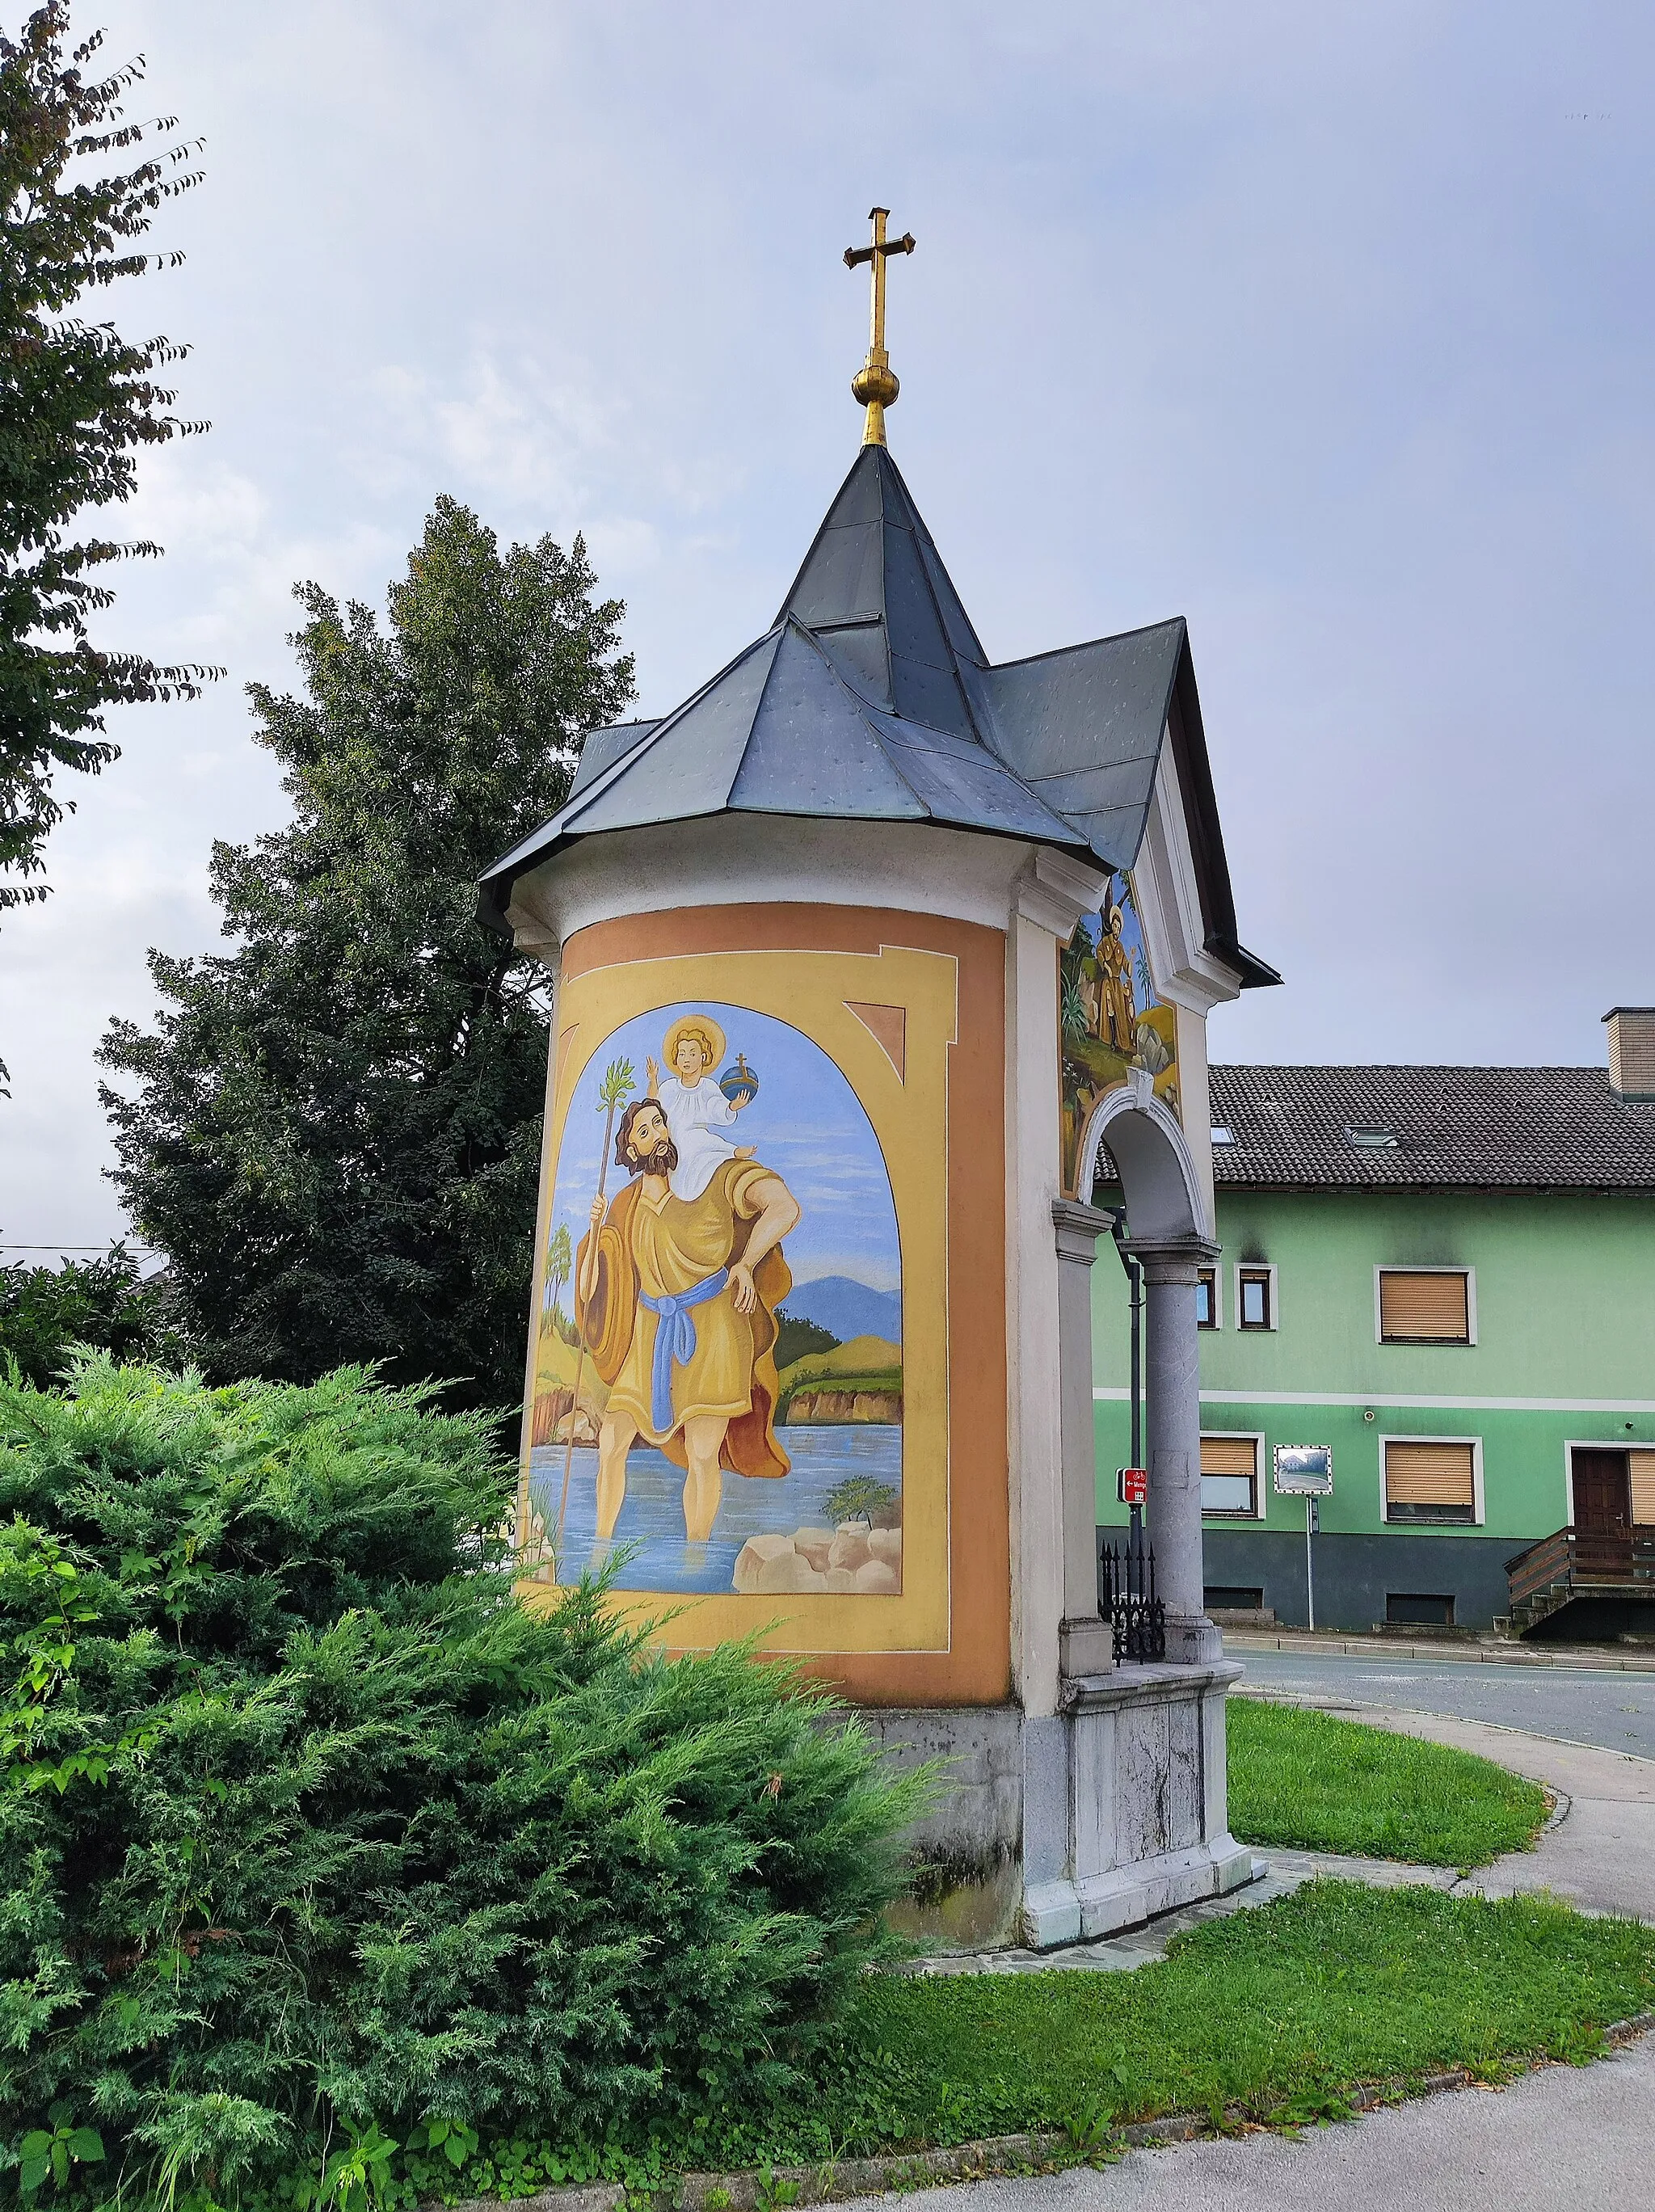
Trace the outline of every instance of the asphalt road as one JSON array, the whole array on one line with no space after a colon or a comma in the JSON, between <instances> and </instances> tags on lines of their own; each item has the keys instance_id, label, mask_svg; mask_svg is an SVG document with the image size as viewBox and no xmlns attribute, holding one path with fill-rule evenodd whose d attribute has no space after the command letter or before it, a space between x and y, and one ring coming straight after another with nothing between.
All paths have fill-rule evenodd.
<instances>
[{"instance_id":1,"label":"asphalt road","mask_svg":"<svg viewBox=\"0 0 1655 2212\"><path fill-rule=\"evenodd\" d=\"M1487 1722L1554 1738L1655 1759L1655 1674L1548 1667L1234 1648L1228 1655L1245 1665L1244 1685L1396 1710L1413 1710Z\"/></svg>"}]
</instances>

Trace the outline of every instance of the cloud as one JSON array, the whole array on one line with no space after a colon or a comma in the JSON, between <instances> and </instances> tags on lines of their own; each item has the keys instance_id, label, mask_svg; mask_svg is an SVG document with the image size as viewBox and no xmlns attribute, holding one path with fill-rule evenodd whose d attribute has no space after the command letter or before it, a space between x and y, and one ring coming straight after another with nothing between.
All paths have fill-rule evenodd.
<instances>
[{"instance_id":1,"label":"cloud","mask_svg":"<svg viewBox=\"0 0 1655 2212\"><path fill-rule=\"evenodd\" d=\"M147 1004L141 942L212 943L202 884L211 836L246 837L282 815L273 765L246 742L246 679L288 680L295 577L380 605L438 492L453 489L506 534L586 534L604 587L625 592L644 712L673 706L767 625L856 448L848 381L865 344L864 294L838 263L876 190L920 244L892 281L893 447L991 651L1003 657L1187 614L1244 938L1289 976L1214 1017L1215 1056L1597 1060L1603 1006L1654 996L1644 851L1655 788L1640 641L1655 586L1655 301L1629 276L1655 252L1655 180L1647 164L1655 15L1620 4L1573 14L1515 0L1500 14L1409 1L1366 13L1287 0L1226 10L1203 0L1064 0L1013 16L982 0L913 0L882 21L876 69L834 12L629 0L612 9L380 0L227 11L204 0L105 0L112 52L148 53L150 101L207 136L207 183L165 218L188 264L112 310L192 341L179 406L215 429L142 460L141 498L112 520L167 544L165 561L121 575L107 641L231 668L209 700L116 718L125 752L52 844L52 870L85 922L61 936L49 910L0 927L0 965L51 978L5 1050L21 1076L8 1128L55 1129L28 1157L48 1213L75 1213L101 1139L88 1045L111 1006ZM1614 112L1587 131L1564 112Z\"/></svg>"},{"instance_id":2,"label":"cloud","mask_svg":"<svg viewBox=\"0 0 1655 2212\"><path fill-rule=\"evenodd\" d=\"M620 571L653 566L661 550L658 525L644 515L605 512L603 489L625 442L626 407L602 395L597 374L567 362L555 378L533 361L476 343L456 380L446 384L423 368L393 363L375 370L366 380L377 434L356 459L364 482L375 489L431 479L433 465L444 486L511 519L530 514L537 532L550 528L568 538L583 530L596 556Z\"/></svg>"}]
</instances>

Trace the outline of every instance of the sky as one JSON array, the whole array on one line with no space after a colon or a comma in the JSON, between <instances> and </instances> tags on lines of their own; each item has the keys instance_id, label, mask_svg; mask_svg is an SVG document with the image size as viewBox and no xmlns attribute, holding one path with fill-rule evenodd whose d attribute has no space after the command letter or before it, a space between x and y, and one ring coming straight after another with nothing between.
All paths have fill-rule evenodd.
<instances>
[{"instance_id":1,"label":"sky","mask_svg":"<svg viewBox=\"0 0 1655 2212\"><path fill-rule=\"evenodd\" d=\"M205 181L156 227L186 264L108 295L123 328L189 341L179 404L214 428L149 457L120 529L163 543L165 560L127 571L99 641L227 666L209 698L112 717L124 757L100 778L64 781L79 810L49 846L50 902L0 923L0 1047L13 1075L0 1115L0 1242L66 1248L121 1231L93 1052L109 1018L153 1014L144 952L221 950L205 875L213 840L246 841L284 817L273 763L249 742L246 681L291 682L292 584L306 577L379 605L440 492L464 499L506 540L585 532L603 587L625 598L643 713L664 712L767 625L858 443L848 386L866 344L865 276L841 265L877 198L919 245L890 275L891 445L991 656L1003 659L1172 617L1188 617L1243 939L1287 976L1212 1017L1215 1059L1603 1062L1604 1010L1655 1000L1647 849L1655 787L1646 644L1655 573L1655 290L1651 289L1655 14L1644 0L889 0L876 12L739 1L107 0L77 15L149 70L132 112L173 112L203 146Z\"/></svg>"},{"instance_id":2,"label":"sky","mask_svg":"<svg viewBox=\"0 0 1655 2212\"><path fill-rule=\"evenodd\" d=\"M574 1087L555 1176L551 1228L567 1227L572 1249L588 1231L607 1116L597 1099L605 1069L624 1059L635 1073L633 1096L641 1095L649 1059L664 1066L664 1033L682 1015L709 1012L722 1026L728 1047L708 1083L743 1056L759 1079L758 1091L731 1127L718 1132L731 1146L751 1146L762 1164L779 1175L800 1205L801 1218L785 1241L786 1262L797 1283L843 1275L882 1291L900 1288L900 1247L893 1196L877 1137L848 1079L817 1043L780 1019L718 1001L681 1001L624 1023L593 1050ZM612 1200L626 1178L611 1164L605 1182Z\"/></svg>"}]
</instances>

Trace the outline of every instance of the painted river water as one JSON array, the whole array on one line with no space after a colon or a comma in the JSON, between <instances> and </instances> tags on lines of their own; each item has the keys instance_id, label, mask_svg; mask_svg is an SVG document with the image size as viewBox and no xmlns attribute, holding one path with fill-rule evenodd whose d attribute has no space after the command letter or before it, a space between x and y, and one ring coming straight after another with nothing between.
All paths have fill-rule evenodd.
<instances>
[{"instance_id":1,"label":"painted river water","mask_svg":"<svg viewBox=\"0 0 1655 2212\"><path fill-rule=\"evenodd\" d=\"M617 1577L620 1588L701 1594L730 1592L737 1556L749 1536L828 1524L825 1499L834 1486L852 1475L865 1475L900 1490L902 1428L895 1424L846 1424L788 1427L779 1432L793 1469L781 1480L727 1475L712 1540L692 1547L685 1540L682 1504L683 1473L655 1449L635 1444L629 1456L626 1498L611 1544L599 1547L596 1539L596 1449L575 1448L558 1579L567 1583L601 1565L609 1551L625 1548L630 1553ZM556 1444L536 1449L531 1456L530 1486L549 1531L555 1525L563 1475L565 1447Z\"/></svg>"}]
</instances>

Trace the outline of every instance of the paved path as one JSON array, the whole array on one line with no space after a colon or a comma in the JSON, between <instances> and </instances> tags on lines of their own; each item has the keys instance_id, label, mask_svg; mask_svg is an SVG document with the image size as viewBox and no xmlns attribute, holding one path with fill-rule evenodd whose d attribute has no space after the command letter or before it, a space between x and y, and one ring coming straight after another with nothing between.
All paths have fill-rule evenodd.
<instances>
[{"instance_id":1,"label":"paved path","mask_svg":"<svg viewBox=\"0 0 1655 2212\"><path fill-rule=\"evenodd\" d=\"M1226 1655L1242 1662L1246 1686L1345 1699L1367 1706L1419 1710L1488 1722L1532 1733L1655 1758L1655 1673L1574 1664L1543 1665L1517 1662L1395 1657L1385 1651L1352 1654L1325 1650L1283 1651L1230 1638Z\"/></svg>"},{"instance_id":2,"label":"paved path","mask_svg":"<svg viewBox=\"0 0 1655 2212\"><path fill-rule=\"evenodd\" d=\"M1561 2200L1585 2212L1633 2207L1648 2201L1651 2119L1655 2112L1655 2039L1646 2038L1615 2057L1582 2069L1547 2067L1500 2091L1463 2091L1378 2112L1350 2123L1307 2131L1297 2142L1269 2134L1131 2152L1113 2166L914 2192L902 2201L917 2212L1555 2212ZM889 2200L862 2199L870 2208Z\"/></svg>"}]
</instances>

